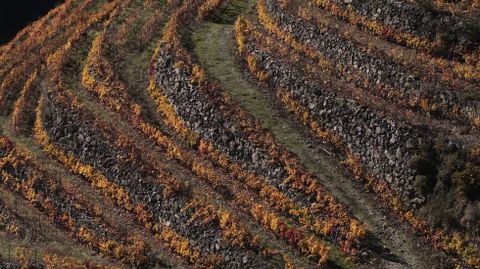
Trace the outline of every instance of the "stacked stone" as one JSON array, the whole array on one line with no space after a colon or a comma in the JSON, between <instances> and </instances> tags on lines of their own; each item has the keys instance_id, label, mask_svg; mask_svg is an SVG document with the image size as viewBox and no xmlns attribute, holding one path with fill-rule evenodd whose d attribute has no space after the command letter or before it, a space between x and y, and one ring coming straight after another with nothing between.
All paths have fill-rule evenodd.
<instances>
[{"instance_id":1,"label":"stacked stone","mask_svg":"<svg viewBox=\"0 0 480 269\"><path fill-rule=\"evenodd\" d=\"M265 5L282 30L290 34L297 40L314 48L330 61L341 65L343 69L341 76L348 74L355 76L360 80L368 79L370 86L366 89L390 101L400 102L408 107L411 100L427 100L438 107L435 112L436 115L450 119L456 119L463 123L472 124L468 122L480 116L480 111L477 104L471 101L459 99L452 89L443 89L436 85L422 81L409 71L392 61L385 55L369 53L356 44L342 36L333 29L320 29L312 24L290 15L283 10L276 1L267 0ZM458 115L451 112L457 109L459 110Z\"/></svg>"},{"instance_id":2,"label":"stacked stone","mask_svg":"<svg viewBox=\"0 0 480 269\"><path fill-rule=\"evenodd\" d=\"M380 180L384 180L395 190L400 193L405 201L410 204L418 204L424 202L424 197L415 193L413 185L416 172L409 167L408 162L420 145L429 141L428 132L401 122L395 122L370 109L355 102L335 94L336 90L323 88L314 82L305 79L300 72L280 62L267 52L259 49L252 42L247 42L247 51L256 58L261 69L267 72L269 78L268 82L272 88L287 89L293 94L293 98L298 101L314 115L322 128L335 136L340 138L346 151L351 153L361 161L363 166Z\"/></svg>"},{"instance_id":3,"label":"stacked stone","mask_svg":"<svg viewBox=\"0 0 480 269\"><path fill-rule=\"evenodd\" d=\"M195 212L194 209L183 210L189 201L189 193L177 193L169 197L164 197L163 192L166 186L155 181L156 172L130 159L127 153L118 148L112 147L105 136L91 125L77 110L52 104L48 106L44 122L49 135L59 147L79 158L83 163L88 164L104 174L108 179L122 187L130 196L135 204L143 204L148 212L153 213L153 220L171 227L180 234L189 239L192 247L197 247L206 253L220 254L225 261L224 268L270 268L270 265L249 249L234 247L226 243L218 223L203 224L199 221L189 222Z\"/></svg>"}]
</instances>

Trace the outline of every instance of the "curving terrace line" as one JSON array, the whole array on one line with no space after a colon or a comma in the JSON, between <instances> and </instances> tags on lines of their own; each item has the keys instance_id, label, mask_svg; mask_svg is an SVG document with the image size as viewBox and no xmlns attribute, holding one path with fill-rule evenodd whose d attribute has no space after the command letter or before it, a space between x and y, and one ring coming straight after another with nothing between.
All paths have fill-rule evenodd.
<instances>
[{"instance_id":1,"label":"curving terrace line","mask_svg":"<svg viewBox=\"0 0 480 269\"><path fill-rule=\"evenodd\" d=\"M307 136L302 128L292 123L283 111L279 110L272 101L273 97L248 80L235 58L235 47L233 39L233 26L225 24L205 23L194 32L193 39L196 54L201 64L212 78L216 79L241 106L257 119L261 121L263 126L268 129L274 134L277 141L284 147L297 155L303 164L318 178L324 179L321 183L327 187L342 203L348 205L356 217L367 224L368 228L378 238L385 249L391 249L393 253L387 254L382 249L380 257L382 268L427 268L432 264L433 258L431 249L420 247L418 239L405 228L395 221L391 221L375 201L372 196L362 191L359 186L341 172L340 168L334 163L334 159L319 147L313 147L319 143Z\"/></svg>"}]
</instances>

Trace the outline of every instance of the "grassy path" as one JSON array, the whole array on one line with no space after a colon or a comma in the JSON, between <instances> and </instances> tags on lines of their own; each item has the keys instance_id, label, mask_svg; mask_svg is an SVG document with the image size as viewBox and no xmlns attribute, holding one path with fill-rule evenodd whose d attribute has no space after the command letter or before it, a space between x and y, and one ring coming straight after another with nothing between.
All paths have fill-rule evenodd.
<instances>
[{"instance_id":1,"label":"grassy path","mask_svg":"<svg viewBox=\"0 0 480 269\"><path fill-rule=\"evenodd\" d=\"M379 247L381 262L384 268L430 268L432 264L432 254L430 249L417 243L419 239L413 236L402 224L389 220L372 196L362 191L360 186L354 183L353 179L347 178L335 162L334 158L314 146L317 142L313 141L297 126L292 123L275 105L271 96L257 87L256 84L246 78L241 66L235 59L235 45L233 39L233 25L207 22L195 30L192 39L195 45L195 52L201 64L206 70L211 79L217 80L240 105L252 115L261 121L264 127L268 129L273 133L280 144L298 156L300 160L332 193L339 200L349 207L357 218L367 224L368 228L380 242L372 242Z\"/></svg>"}]
</instances>

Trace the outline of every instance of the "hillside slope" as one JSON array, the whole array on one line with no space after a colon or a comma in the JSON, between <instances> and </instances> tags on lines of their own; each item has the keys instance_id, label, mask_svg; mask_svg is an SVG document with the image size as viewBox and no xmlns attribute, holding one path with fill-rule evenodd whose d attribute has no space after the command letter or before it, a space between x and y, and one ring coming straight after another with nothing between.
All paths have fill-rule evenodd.
<instances>
[{"instance_id":1,"label":"hillside slope","mask_svg":"<svg viewBox=\"0 0 480 269\"><path fill-rule=\"evenodd\" d=\"M474 268L480 268L480 36L477 1L436 1L250 0L110 0L69 0L20 32L10 43L0 48L0 266L36 268Z\"/></svg>"}]
</instances>

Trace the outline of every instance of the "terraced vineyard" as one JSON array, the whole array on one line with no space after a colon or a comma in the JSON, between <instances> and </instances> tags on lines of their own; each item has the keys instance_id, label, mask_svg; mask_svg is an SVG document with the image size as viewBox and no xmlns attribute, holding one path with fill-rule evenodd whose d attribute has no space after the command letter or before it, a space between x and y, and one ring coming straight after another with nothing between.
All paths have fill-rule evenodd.
<instances>
[{"instance_id":1,"label":"terraced vineyard","mask_svg":"<svg viewBox=\"0 0 480 269\"><path fill-rule=\"evenodd\" d=\"M478 1L336 0L83 0L69 0L20 32L15 39L0 48L0 268L480 268L480 26Z\"/></svg>"}]
</instances>

